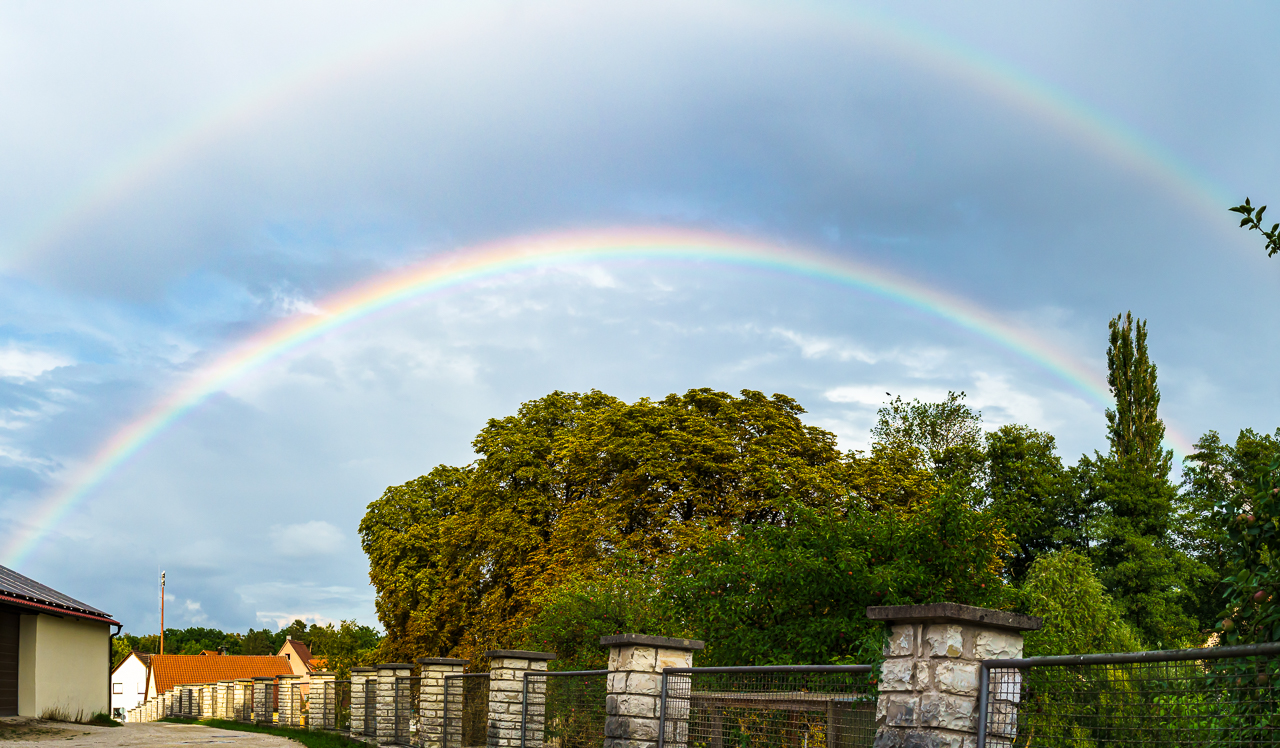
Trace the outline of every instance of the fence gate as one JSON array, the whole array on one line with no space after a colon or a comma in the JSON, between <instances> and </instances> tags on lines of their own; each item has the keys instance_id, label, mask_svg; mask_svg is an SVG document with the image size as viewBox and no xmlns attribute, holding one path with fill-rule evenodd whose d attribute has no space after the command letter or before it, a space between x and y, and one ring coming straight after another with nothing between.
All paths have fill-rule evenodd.
<instances>
[{"instance_id":1,"label":"fence gate","mask_svg":"<svg viewBox=\"0 0 1280 748\"><path fill-rule=\"evenodd\" d=\"M444 748L480 748L487 745L490 673L470 673L445 676L444 735Z\"/></svg>"},{"instance_id":2,"label":"fence gate","mask_svg":"<svg viewBox=\"0 0 1280 748\"><path fill-rule=\"evenodd\" d=\"M1015 746L1080 746L1145 745L1234 747L1280 745L1280 642L1264 645L983 661L979 677L978 748L1011 748Z\"/></svg>"},{"instance_id":3,"label":"fence gate","mask_svg":"<svg viewBox=\"0 0 1280 748\"><path fill-rule=\"evenodd\" d=\"M853 666L790 666L702 668L667 668L662 676L658 748L738 748L746 746L780 746L786 748L860 748L872 746L876 730L876 689L871 665Z\"/></svg>"}]
</instances>

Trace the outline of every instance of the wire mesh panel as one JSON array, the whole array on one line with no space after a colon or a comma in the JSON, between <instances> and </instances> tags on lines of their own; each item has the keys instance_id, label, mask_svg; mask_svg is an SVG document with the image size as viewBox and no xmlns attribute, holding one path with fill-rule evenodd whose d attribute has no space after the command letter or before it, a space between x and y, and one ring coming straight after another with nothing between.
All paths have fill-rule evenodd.
<instances>
[{"instance_id":1,"label":"wire mesh panel","mask_svg":"<svg viewBox=\"0 0 1280 748\"><path fill-rule=\"evenodd\" d=\"M606 716L605 701L607 694L608 670L593 671L531 672L525 674L524 693L524 714L522 722L522 745L526 748L594 748L603 742Z\"/></svg>"},{"instance_id":2,"label":"wire mesh panel","mask_svg":"<svg viewBox=\"0 0 1280 748\"><path fill-rule=\"evenodd\" d=\"M790 666L735 668L668 668L664 673L661 741L664 748L859 748L872 745L875 736L876 694L871 666Z\"/></svg>"},{"instance_id":3,"label":"wire mesh panel","mask_svg":"<svg viewBox=\"0 0 1280 748\"><path fill-rule=\"evenodd\" d=\"M477 748L488 745L488 719L490 678L488 673L471 673L456 675L446 675L444 679L446 691L444 728L445 748Z\"/></svg>"},{"instance_id":4,"label":"wire mesh panel","mask_svg":"<svg viewBox=\"0 0 1280 748\"><path fill-rule=\"evenodd\" d=\"M301 727L304 723L303 707L304 703L301 684L297 679L281 679L280 684L279 710L280 717L279 721L283 724L294 727Z\"/></svg>"},{"instance_id":5,"label":"wire mesh panel","mask_svg":"<svg viewBox=\"0 0 1280 748\"><path fill-rule=\"evenodd\" d=\"M397 677L395 681L394 707L395 713L395 742L400 745L417 745L415 741L419 734L418 725L419 692L421 678L417 676Z\"/></svg>"},{"instance_id":6,"label":"wire mesh panel","mask_svg":"<svg viewBox=\"0 0 1280 748\"><path fill-rule=\"evenodd\" d=\"M1276 682L1280 675L1280 644L1173 651L989 661L984 665L982 718L979 726L980 744L988 747L1150 745L1228 748L1239 746L1280 746L1280 693Z\"/></svg>"}]
</instances>

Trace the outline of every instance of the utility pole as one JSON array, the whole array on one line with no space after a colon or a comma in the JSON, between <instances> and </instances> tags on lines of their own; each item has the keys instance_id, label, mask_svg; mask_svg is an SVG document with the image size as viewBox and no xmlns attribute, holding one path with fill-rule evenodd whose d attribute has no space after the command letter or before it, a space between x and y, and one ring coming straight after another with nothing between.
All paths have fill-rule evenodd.
<instances>
[{"instance_id":1,"label":"utility pole","mask_svg":"<svg viewBox=\"0 0 1280 748\"><path fill-rule=\"evenodd\" d=\"M160 577L160 635L159 654L164 654L164 618L165 596L165 572L162 571Z\"/></svg>"}]
</instances>

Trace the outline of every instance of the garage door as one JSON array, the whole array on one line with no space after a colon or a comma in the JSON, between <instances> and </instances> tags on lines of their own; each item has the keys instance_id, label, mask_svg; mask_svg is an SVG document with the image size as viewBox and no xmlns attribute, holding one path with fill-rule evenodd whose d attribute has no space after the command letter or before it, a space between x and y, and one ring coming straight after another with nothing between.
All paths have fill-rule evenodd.
<instances>
[{"instance_id":1,"label":"garage door","mask_svg":"<svg viewBox=\"0 0 1280 748\"><path fill-rule=\"evenodd\" d=\"M18 662L20 617L16 614L0 611L0 716L13 716L18 714Z\"/></svg>"}]
</instances>

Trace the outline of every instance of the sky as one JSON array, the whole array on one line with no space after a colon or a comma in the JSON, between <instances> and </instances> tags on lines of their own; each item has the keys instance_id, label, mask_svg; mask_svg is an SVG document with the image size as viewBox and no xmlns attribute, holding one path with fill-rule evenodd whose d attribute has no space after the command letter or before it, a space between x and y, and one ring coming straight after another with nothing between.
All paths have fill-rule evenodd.
<instances>
[{"instance_id":1,"label":"sky","mask_svg":"<svg viewBox=\"0 0 1280 748\"><path fill-rule=\"evenodd\" d=\"M440 464L470 463L472 438L487 423L548 392L601 390L630 401L699 387L789 394L847 450L866 449L877 409L892 395L934 401L961 390L989 429L1016 422L1053 433L1065 463L1105 448L1107 320L1128 310L1147 321L1171 446L1181 458L1203 433L1280 427L1280 349L1271 344L1280 314L1280 262L1226 210L1244 199L1280 201L1280 58L1273 52L1280 7L1268 3L1090 2L477 2L457 3L0 3L0 563L111 613L134 635L158 630L158 572L168 572L166 624L242 630L293 621L377 623L357 527L369 501Z\"/></svg>"}]
</instances>

